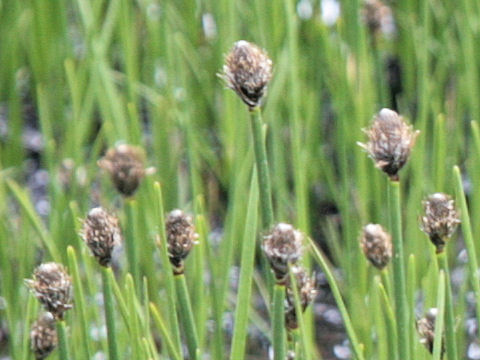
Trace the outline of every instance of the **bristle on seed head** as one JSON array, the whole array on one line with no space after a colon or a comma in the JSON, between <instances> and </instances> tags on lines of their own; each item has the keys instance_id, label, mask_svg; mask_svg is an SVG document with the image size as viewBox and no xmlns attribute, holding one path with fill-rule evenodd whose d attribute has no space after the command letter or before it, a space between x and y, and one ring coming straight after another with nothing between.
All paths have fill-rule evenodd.
<instances>
[{"instance_id":1,"label":"bristle on seed head","mask_svg":"<svg viewBox=\"0 0 480 360\"><path fill-rule=\"evenodd\" d=\"M56 319L63 319L64 312L72 308L72 285L70 277L62 265L54 262L47 263L43 263L36 268L33 275L33 279L28 279L24 281L44 307L46 311L50 312Z\"/></svg>"},{"instance_id":2,"label":"bristle on seed head","mask_svg":"<svg viewBox=\"0 0 480 360\"><path fill-rule=\"evenodd\" d=\"M251 109L259 106L266 92L268 84L272 75L272 62L264 50L263 50L256 45L243 40L236 42L230 52L226 57L223 72L220 76L225 80L228 87L235 91L245 104Z\"/></svg>"},{"instance_id":3,"label":"bristle on seed head","mask_svg":"<svg viewBox=\"0 0 480 360\"><path fill-rule=\"evenodd\" d=\"M198 235L195 231L195 227L193 223L192 217L184 213L183 211L177 209L170 212L167 217L165 224L167 237L168 253L170 261L173 266L175 274L183 274L183 262L190 252L193 246L197 243Z\"/></svg>"},{"instance_id":4,"label":"bristle on seed head","mask_svg":"<svg viewBox=\"0 0 480 360\"><path fill-rule=\"evenodd\" d=\"M412 149L414 145L419 132L413 130L412 126L407 124L404 119L392 110L384 108L375 116L372 126L366 132L369 140L366 144L358 143L362 148L364 148L375 163L376 167L380 169L388 175L393 181L399 181L398 173L408 160Z\"/></svg>"},{"instance_id":5,"label":"bristle on seed head","mask_svg":"<svg viewBox=\"0 0 480 360\"><path fill-rule=\"evenodd\" d=\"M90 211L84 221L81 236L91 251L92 253L102 266L109 266L111 259L114 247L121 243L122 236L118 220L115 216L111 215L101 207L97 207L90 210Z\"/></svg>"},{"instance_id":6,"label":"bristle on seed head","mask_svg":"<svg viewBox=\"0 0 480 360\"><path fill-rule=\"evenodd\" d=\"M292 225L283 223L278 223L272 230L269 235L265 236L262 246L263 251L269 262L278 282L283 283L285 282L289 265L295 264L302 255L302 248L303 236L301 232L295 229Z\"/></svg>"}]
</instances>

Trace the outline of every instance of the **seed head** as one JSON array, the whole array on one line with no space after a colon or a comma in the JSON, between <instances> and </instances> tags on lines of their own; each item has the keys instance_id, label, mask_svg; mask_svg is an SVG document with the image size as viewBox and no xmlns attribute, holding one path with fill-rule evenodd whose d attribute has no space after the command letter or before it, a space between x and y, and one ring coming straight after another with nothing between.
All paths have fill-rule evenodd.
<instances>
[{"instance_id":1,"label":"seed head","mask_svg":"<svg viewBox=\"0 0 480 360\"><path fill-rule=\"evenodd\" d=\"M364 2L363 15L363 19L366 25L367 25L372 36L375 36L381 32L387 35L391 34L395 30L395 26L392 12L391 8L386 5L378 0L368 0Z\"/></svg>"},{"instance_id":2,"label":"seed head","mask_svg":"<svg viewBox=\"0 0 480 360\"><path fill-rule=\"evenodd\" d=\"M46 358L56 347L58 342L56 328L55 319L51 313L46 312L32 325L30 333L31 347L34 354L36 360L41 360Z\"/></svg>"},{"instance_id":3,"label":"seed head","mask_svg":"<svg viewBox=\"0 0 480 360\"><path fill-rule=\"evenodd\" d=\"M228 87L235 91L240 98L252 109L260 105L263 97L266 92L268 83L272 75L272 62L264 50L254 44L241 40L235 43L230 53L226 56L225 63L221 77L226 81Z\"/></svg>"},{"instance_id":4,"label":"seed head","mask_svg":"<svg viewBox=\"0 0 480 360\"><path fill-rule=\"evenodd\" d=\"M420 339L420 343L422 343L432 354L433 352L434 341L435 335L435 323L438 312L437 308L430 308L427 312L423 318L419 319L416 323L417 331L419 335ZM442 336L442 351L441 349L442 357L445 350L445 342Z\"/></svg>"},{"instance_id":5,"label":"seed head","mask_svg":"<svg viewBox=\"0 0 480 360\"><path fill-rule=\"evenodd\" d=\"M398 181L398 172L404 166L408 159L412 148L420 131L414 131L411 125L408 125L395 111L388 109L382 109L375 117L372 126L366 132L368 136L369 140L367 144L357 143L367 151L369 155L374 161L376 166L388 175L393 181Z\"/></svg>"},{"instance_id":6,"label":"seed head","mask_svg":"<svg viewBox=\"0 0 480 360\"><path fill-rule=\"evenodd\" d=\"M116 189L124 196L128 197L133 195L137 189L141 181L145 175L155 170L153 168L145 169L145 153L143 149L139 147L125 144L121 144L114 148L109 149L104 157L98 161L99 167L107 171L109 174Z\"/></svg>"},{"instance_id":7,"label":"seed head","mask_svg":"<svg viewBox=\"0 0 480 360\"><path fill-rule=\"evenodd\" d=\"M167 217L165 225L166 229L168 248L169 259L174 268L174 274L183 274L183 260L187 257L193 246L197 243L198 235L195 230L191 216L185 214L182 210L177 209L170 212Z\"/></svg>"},{"instance_id":8,"label":"seed head","mask_svg":"<svg viewBox=\"0 0 480 360\"><path fill-rule=\"evenodd\" d=\"M304 268L300 266L293 266L291 269L295 277L297 288L299 293L299 297L302 313L314 299L317 294L317 292L314 279L309 276ZM290 280L290 276L286 278L286 299L285 320L287 328L292 329L298 328L297 315L295 309L295 298L293 284Z\"/></svg>"},{"instance_id":9,"label":"seed head","mask_svg":"<svg viewBox=\"0 0 480 360\"><path fill-rule=\"evenodd\" d=\"M26 284L31 290L44 307L46 311L50 312L57 319L62 319L65 311L72 308L72 287L71 280L64 267L60 264L52 262L47 263L43 263L36 268L33 275L33 280L29 279L25 280Z\"/></svg>"},{"instance_id":10,"label":"seed head","mask_svg":"<svg viewBox=\"0 0 480 360\"><path fill-rule=\"evenodd\" d=\"M86 244L102 266L107 266L110 264L112 252L116 245L120 244L122 237L118 220L115 216L108 214L101 206L90 210L83 224L81 235Z\"/></svg>"},{"instance_id":11,"label":"seed head","mask_svg":"<svg viewBox=\"0 0 480 360\"><path fill-rule=\"evenodd\" d=\"M392 256L392 243L390 234L384 230L382 226L377 224L368 224L363 229L360 239L360 244L365 255L372 265L381 270L387 266Z\"/></svg>"},{"instance_id":12,"label":"seed head","mask_svg":"<svg viewBox=\"0 0 480 360\"><path fill-rule=\"evenodd\" d=\"M429 196L423 202L425 215L421 217L421 230L427 234L432 242L436 247L438 253L442 252L447 241L452 235L460 221L458 214L455 207L454 200L448 195L441 193L436 193Z\"/></svg>"},{"instance_id":13,"label":"seed head","mask_svg":"<svg viewBox=\"0 0 480 360\"><path fill-rule=\"evenodd\" d=\"M302 255L302 246L303 236L301 232L294 229L292 225L284 223L279 223L274 227L269 235L265 237L262 246L262 248L275 274L278 283L285 283L288 272L288 268L289 264L295 264Z\"/></svg>"}]
</instances>

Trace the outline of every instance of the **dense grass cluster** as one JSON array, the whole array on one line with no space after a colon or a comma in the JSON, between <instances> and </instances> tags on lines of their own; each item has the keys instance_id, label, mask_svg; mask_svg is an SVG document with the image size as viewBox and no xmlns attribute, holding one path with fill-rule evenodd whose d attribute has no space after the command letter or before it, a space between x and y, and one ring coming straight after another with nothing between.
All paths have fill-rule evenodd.
<instances>
[{"instance_id":1,"label":"dense grass cluster","mask_svg":"<svg viewBox=\"0 0 480 360\"><path fill-rule=\"evenodd\" d=\"M306 0L135 0L0 0L0 356L9 359L167 359L322 359L349 358L361 360L479 359L478 320L480 313L480 286L476 256L480 251L480 177L480 118L479 35L480 2L473 0L446 1ZM330 293L343 320L343 338L330 342L319 325ZM308 276L313 272L329 284L323 288ZM257 44L247 58L246 41Z\"/></svg>"}]
</instances>

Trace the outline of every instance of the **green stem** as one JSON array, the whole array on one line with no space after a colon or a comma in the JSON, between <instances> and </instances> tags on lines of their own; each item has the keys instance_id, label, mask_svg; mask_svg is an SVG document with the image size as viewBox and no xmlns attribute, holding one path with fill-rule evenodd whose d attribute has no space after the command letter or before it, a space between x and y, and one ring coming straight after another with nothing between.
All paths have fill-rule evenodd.
<instances>
[{"instance_id":1,"label":"green stem","mask_svg":"<svg viewBox=\"0 0 480 360\"><path fill-rule=\"evenodd\" d=\"M477 319L480 318L480 288L478 268L473 236L469 213L463 188L459 166L454 166L454 173L457 201L460 206L462 233L463 231L465 245L467 249L469 270L470 274L470 278L472 282L472 286L475 296Z\"/></svg>"},{"instance_id":2,"label":"green stem","mask_svg":"<svg viewBox=\"0 0 480 360\"><path fill-rule=\"evenodd\" d=\"M73 247L69 246L67 249L67 252L69 268L72 274L74 286L74 294L75 306L77 310L80 317L80 325L82 336L82 340L84 354L88 360L91 358L90 343L88 340L89 339L88 332L87 317L85 309L85 304L84 300L85 298L82 284L78 267L78 264L75 251Z\"/></svg>"},{"instance_id":3,"label":"green stem","mask_svg":"<svg viewBox=\"0 0 480 360\"><path fill-rule=\"evenodd\" d=\"M167 295L168 314L170 331L172 332L173 341L176 347L177 352L181 353L182 349L176 306L175 286L173 278L172 269L168 256L166 233L164 221L165 217L164 213L162 189L159 183L157 181L154 185L154 189L156 198L155 205L156 203L156 216L159 222L158 226L158 230L160 234L160 238L157 243L160 253L162 263L165 273L165 284Z\"/></svg>"},{"instance_id":4,"label":"green stem","mask_svg":"<svg viewBox=\"0 0 480 360\"><path fill-rule=\"evenodd\" d=\"M132 276L136 285L136 289L138 292L141 282L139 276L139 265L137 252L137 248L135 236L136 216L137 204L135 200L131 199L127 199L125 203L125 207L127 219L126 232L126 239L125 239L129 269Z\"/></svg>"},{"instance_id":5,"label":"green stem","mask_svg":"<svg viewBox=\"0 0 480 360\"><path fill-rule=\"evenodd\" d=\"M285 311L284 307L285 295L285 285L279 284L275 284L274 288L273 307L273 340L274 360L285 360L286 357L285 352Z\"/></svg>"},{"instance_id":6,"label":"green stem","mask_svg":"<svg viewBox=\"0 0 480 360\"><path fill-rule=\"evenodd\" d=\"M115 311L113 303L113 299L111 279L109 272L111 272L111 269L106 267L102 267L102 272L103 292L105 312L105 317L107 329L107 335L109 351L109 360L119 360L119 355L117 341L116 324L115 315Z\"/></svg>"},{"instance_id":7,"label":"green stem","mask_svg":"<svg viewBox=\"0 0 480 360\"><path fill-rule=\"evenodd\" d=\"M247 213L246 225L244 235L242 246L241 263L237 302L235 313L235 318L231 353L230 360L239 360L244 359L246 342L251 298L254 267L255 250L257 222L258 196L258 187L255 179L256 175L254 170L251 183L251 189Z\"/></svg>"},{"instance_id":8,"label":"green stem","mask_svg":"<svg viewBox=\"0 0 480 360\"><path fill-rule=\"evenodd\" d=\"M450 275L448 263L445 251L437 255L438 260L440 269L444 271L446 283L446 317L445 321L446 329L445 333L446 337L446 348L447 356L448 360L457 360L457 346L455 332L455 320L453 306L452 291L450 283Z\"/></svg>"},{"instance_id":9,"label":"green stem","mask_svg":"<svg viewBox=\"0 0 480 360\"><path fill-rule=\"evenodd\" d=\"M433 351L433 360L441 360L443 351L442 352L443 334L444 321L445 299L445 273L440 269L439 278L439 283L437 297L437 316L435 322L434 342ZM451 360L449 356L447 360Z\"/></svg>"},{"instance_id":10,"label":"green stem","mask_svg":"<svg viewBox=\"0 0 480 360\"><path fill-rule=\"evenodd\" d=\"M250 116L256 161L258 172L258 182L260 190L260 198L262 213L263 228L267 229L272 226L274 221L272 200L271 185L269 171L269 167L266 152L262 127L262 117L260 108L256 107L250 111Z\"/></svg>"},{"instance_id":11,"label":"green stem","mask_svg":"<svg viewBox=\"0 0 480 360\"><path fill-rule=\"evenodd\" d=\"M357 360L365 360L362 350L361 351L362 346L359 341L356 334L350 317L340 292L340 290L331 270L330 269L324 257L319 250L317 246L311 238L308 238L314 256L317 260L326 277L339 310L342 316L344 322L348 337L349 337L354 355Z\"/></svg>"},{"instance_id":12,"label":"green stem","mask_svg":"<svg viewBox=\"0 0 480 360\"><path fill-rule=\"evenodd\" d=\"M391 196L390 203L391 207L390 212L391 223L393 235L394 254L393 261L393 272L395 296L394 295L397 320L398 343L399 349L399 358L403 360L410 360L409 339L409 316L407 307L405 273L405 267L403 249L402 220L401 217L400 192L400 185L398 181L389 181L390 190L389 195Z\"/></svg>"},{"instance_id":13,"label":"green stem","mask_svg":"<svg viewBox=\"0 0 480 360\"><path fill-rule=\"evenodd\" d=\"M175 287L176 285L177 296L179 303L179 308L181 321L184 327L187 344L191 360L197 360L198 339L195 322L192 309L185 278L184 274L174 275Z\"/></svg>"},{"instance_id":14,"label":"green stem","mask_svg":"<svg viewBox=\"0 0 480 360\"><path fill-rule=\"evenodd\" d=\"M59 355L59 360L69 360L70 358L70 354L68 348L68 343L67 338L65 321L61 320L57 322L57 333L58 337Z\"/></svg>"}]
</instances>

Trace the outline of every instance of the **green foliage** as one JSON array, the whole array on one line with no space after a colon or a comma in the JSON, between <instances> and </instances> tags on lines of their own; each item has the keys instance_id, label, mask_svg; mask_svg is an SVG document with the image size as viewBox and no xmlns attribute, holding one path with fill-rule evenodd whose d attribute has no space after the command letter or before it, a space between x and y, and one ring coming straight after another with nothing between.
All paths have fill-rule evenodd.
<instances>
[{"instance_id":1,"label":"green foliage","mask_svg":"<svg viewBox=\"0 0 480 360\"><path fill-rule=\"evenodd\" d=\"M196 359L206 354L217 360L227 359L233 338L232 358L267 358L267 348L250 348L251 334L260 333L273 343L274 314L273 283L267 262L261 257L260 242L271 220L291 223L313 240L305 245L304 266L324 272L342 317L355 359L385 359L407 353L405 359L431 359L429 352L420 345L414 324L419 297L423 300L421 312L435 306L446 312L438 318L447 328L447 348L456 341L457 358L464 358L468 341L462 322L467 318L466 293L473 289L476 300L475 315L480 316L480 289L477 270L480 222L469 221L480 217L480 135L477 121L480 117L478 58L480 5L476 0L389 1L396 26L394 34L371 33L363 20L363 1L341 1L340 17L330 26L322 20L320 1L108 0L0 0L0 213L0 332L8 328L8 344L0 352L12 359L33 359L28 343L29 328L41 310L22 282L40 262L55 261L66 264L74 286L74 307L59 326L61 345L51 358L87 359L99 352L115 354L112 359L180 359L197 347ZM387 203L388 181L356 143L366 140L362 130L382 107L394 108L421 132L408 163L401 173L400 191L390 212ZM252 113L219 79L225 54L238 39L246 39L266 49L275 66L263 108ZM156 167L156 173L145 178L133 199L122 199L96 164L106 149L120 142L141 145L148 153L147 166ZM79 236L79 219L97 204L118 213L125 239L114 268L103 272ZM417 225L424 195L440 191L455 195L462 219L461 228L447 246L446 258L438 264L433 247ZM401 271L406 283L399 284L392 264L380 273L368 265L357 242L361 227L368 223L380 223L392 233L403 250ZM168 255L163 215L176 207L194 214L199 239L185 263L185 278L174 279ZM332 352L331 344L323 344L315 325L318 319L310 306L300 320L300 330L276 341L290 348L292 338L300 359L319 359ZM34 182L32 158L49 176L41 191ZM259 169L260 182L267 181L271 190L251 182L265 157L257 151L265 146L268 167ZM453 267L465 268L467 275L455 286L449 283ZM28 133L34 126L41 136L41 150L29 143ZM462 265L455 261L464 243L469 261ZM230 285L235 266L241 266L238 288ZM436 329L434 355L439 360L441 331ZM297 16L303 7L311 6L312 16ZM235 313L235 322L225 327L226 313ZM103 333L104 326L115 331L115 339ZM101 301L103 284L107 298Z\"/></svg>"}]
</instances>

